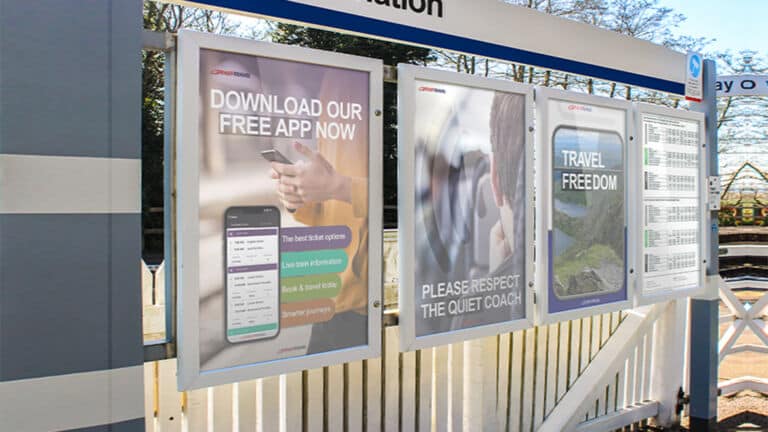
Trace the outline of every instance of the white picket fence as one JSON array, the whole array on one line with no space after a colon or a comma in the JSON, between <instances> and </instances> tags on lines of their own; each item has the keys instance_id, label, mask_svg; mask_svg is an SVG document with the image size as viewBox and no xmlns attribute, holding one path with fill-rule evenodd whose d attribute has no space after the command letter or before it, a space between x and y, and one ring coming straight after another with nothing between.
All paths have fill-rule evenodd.
<instances>
[{"instance_id":1,"label":"white picket fence","mask_svg":"<svg viewBox=\"0 0 768 432\"><path fill-rule=\"evenodd\" d=\"M672 419L677 389L682 384L685 338L686 302L675 301L635 310L599 315L462 343L400 354L397 325L383 329L383 356L379 358L188 392L176 392L176 359L145 363L145 396L146 430L151 432L246 431L417 431L604 431L637 427L658 415L663 423ZM145 290L162 290L162 266L154 275L145 268ZM159 294L145 295L145 299L157 299Z\"/></svg>"}]
</instances>

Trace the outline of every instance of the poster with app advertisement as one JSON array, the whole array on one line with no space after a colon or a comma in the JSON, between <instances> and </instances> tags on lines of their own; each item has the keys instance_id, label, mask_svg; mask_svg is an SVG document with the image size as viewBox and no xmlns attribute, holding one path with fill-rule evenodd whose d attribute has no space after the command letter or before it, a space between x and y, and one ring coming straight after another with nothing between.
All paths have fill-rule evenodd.
<instances>
[{"instance_id":1,"label":"poster with app advertisement","mask_svg":"<svg viewBox=\"0 0 768 432\"><path fill-rule=\"evenodd\" d=\"M381 266L381 186L380 161L380 118L372 113L381 107L380 61L195 33L184 33L180 36L178 175L179 312L180 388L195 388L351 361L375 355L379 349Z\"/></svg>"},{"instance_id":2,"label":"poster with app advertisement","mask_svg":"<svg viewBox=\"0 0 768 432\"><path fill-rule=\"evenodd\" d=\"M400 308L401 346L403 350L418 349L498 334L530 326L533 292L531 287L533 250L531 129L532 88L518 84L404 65L400 65L398 74L400 90L399 153L399 192Z\"/></svg>"},{"instance_id":3,"label":"poster with app advertisement","mask_svg":"<svg viewBox=\"0 0 768 432\"><path fill-rule=\"evenodd\" d=\"M629 214L627 202L627 151L631 144L628 118L631 107L630 102L548 89L537 89L537 110L539 141L543 152L539 167L545 185L537 198L541 199L539 236L548 242L543 251L537 280L544 281L539 286L544 294L540 303L540 321L544 323L618 310L629 306L628 259L628 230Z\"/></svg>"}]
</instances>

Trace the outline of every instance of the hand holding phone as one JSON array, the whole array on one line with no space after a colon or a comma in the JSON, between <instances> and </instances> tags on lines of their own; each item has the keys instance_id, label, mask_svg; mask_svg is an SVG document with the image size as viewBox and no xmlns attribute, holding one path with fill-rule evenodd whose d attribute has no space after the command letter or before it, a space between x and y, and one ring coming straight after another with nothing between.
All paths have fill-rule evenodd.
<instances>
[{"instance_id":1,"label":"hand holding phone","mask_svg":"<svg viewBox=\"0 0 768 432\"><path fill-rule=\"evenodd\" d=\"M275 172L273 178L279 179L279 191L283 202L288 204L288 207L298 208L307 203L321 203L331 200L336 200L351 203L352 197L352 178L339 173L331 162L318 150L314 150L295 141L294 148L302 157L301 161L293 165L273 163L272 167Z\"/></svg>"},{"instance_id":2,"label":"hand holding phone","mask_svg":"<svg viewBox=\"0 0 768 432\"><path fill-rule=\"evenodd\" d=\"M289 165L293 165L293 162L291 161L276 149L269 149L261 152L261 154L265 159L269 161ZM286 210L291 213L295 213L296 209L286 207Z\"/></svg>"}]
</instances>

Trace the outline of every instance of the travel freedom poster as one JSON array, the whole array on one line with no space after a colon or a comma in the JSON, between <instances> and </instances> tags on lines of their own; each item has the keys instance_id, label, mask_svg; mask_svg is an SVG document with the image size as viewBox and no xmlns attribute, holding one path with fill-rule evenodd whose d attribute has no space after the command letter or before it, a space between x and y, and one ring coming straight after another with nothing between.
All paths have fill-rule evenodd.
<instances>
[{"instance_id":1,"label":"travel freedom poster","mask_svg":"<svg viewBox=\"0 0 768 432\"><path fill-rule=\"evenodd\" d=\"M369 151L370 74L364 71L206 49L199 51L199 232L199 371L205 372L368 345Z\"/></svg>"},{"instance_id":2,"label":"travel freedom poster","mask_svg":"<svg viewBox=\"0 0 768 432\"><path fill-rule=\"evenodd\" d=\"M600 306L627 300L626 261L627 250L625 188L625 148L627 140L627 110L569 100L545 99L547 120L544 129L551 153L551 219L548 263L549 273L547 313L552 314Z\"/></svg>"},{"instance_id":3,"label":"travel freedom poster","mask_svg":"<svg viewBox=\"0 0 768 432\"><path fill-rule=\"evenodd\" d=\"M436 345L441 341L431 337L485 326L502 325L526 320L528 253L526 231L527 194L526 187L527 98L525 93L514 93L416 78L404 91L411 91L413 109L403 119L408 125L408 134L400 140L401 151L413 152L413 190L401 179L400 200L413 199L413 216L406 219L401 206L401 231L406 223L414 228L412 241L401 232L401 249L413 250L412 276L401 275L401 302L412 302L407 318L401 315L401 325L412 326L413 335L418 342L409 348ZM403 281L411 277L414 282L412 287Z\"/></svg>"}]
</instances>

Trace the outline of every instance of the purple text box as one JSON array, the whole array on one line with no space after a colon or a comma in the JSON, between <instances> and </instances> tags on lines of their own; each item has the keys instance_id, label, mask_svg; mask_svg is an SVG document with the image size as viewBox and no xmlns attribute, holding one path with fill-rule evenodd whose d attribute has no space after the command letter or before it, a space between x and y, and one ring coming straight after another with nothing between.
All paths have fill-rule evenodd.
<instances>
[{"instance_id":1,"label":"purple text box","mask_svg":"<svg viewBox=\"0 0 768 432\"><path fill-rule=\"evenodd\" d=\"M244 266L232 267L228 267L228 273L239 273L252 272L273 270L277 270L277 264L265 264L261 265Z\"/></svg>"},{"instance_id":2,"label":"purple text box","mask_svg":"<svg viewBox=\"0 0 768 432\"><path fill-rule=\"evenodd\" d=\"M317 250L342 249L346 248L351 242L351 231L349 227L345 226L324 226L320 227L294 227L281 229L281 252L297 252Z\"/></svg>"},{"instance_id":3,"label":"purple text box","mask_svg":"<svg viewBox=\"0 0 768 432\"><path fill-rule=\"evenodd\" d=\"M262 236L277 235L277 229L230 229L226 232L228 237L241 237Z\"/></svg>"}]
</instances>

